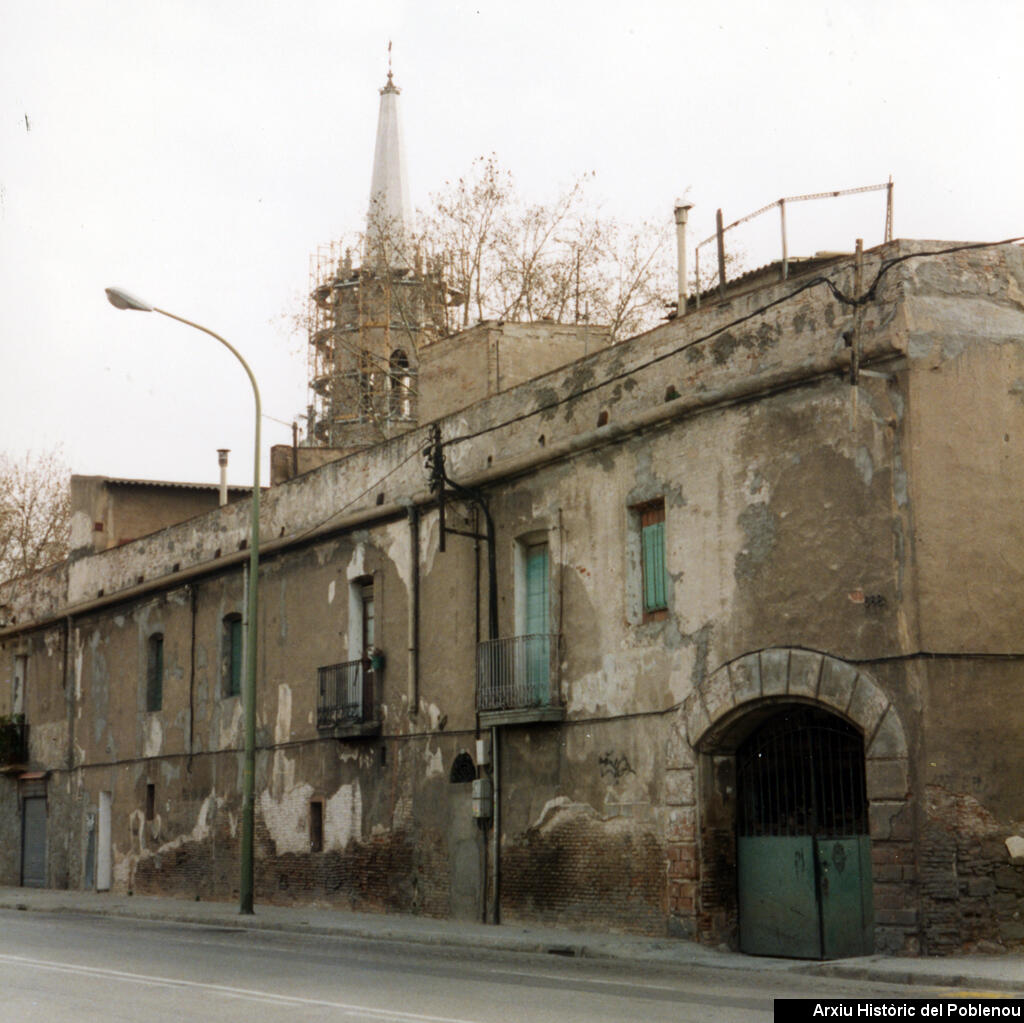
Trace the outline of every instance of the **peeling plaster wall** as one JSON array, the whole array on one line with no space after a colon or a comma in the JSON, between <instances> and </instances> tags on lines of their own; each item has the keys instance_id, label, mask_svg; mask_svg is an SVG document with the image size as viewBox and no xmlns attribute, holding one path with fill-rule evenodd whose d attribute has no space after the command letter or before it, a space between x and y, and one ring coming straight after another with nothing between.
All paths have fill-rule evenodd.
<instances>
[{"instance_id":1,"label":"peeling plaster wall","mask_svg":"<svg viewBox=\"0 0 1024 1023\"><path fill-rule=\"evenodd\" d=\"M1024 833L1014 722L1023 651L1019 614L1024 557L1019 473L1024 437L1024 270L1019 249L901 262L857 316L823 290L807 292L692 349L679 346L786 293L782 284L709 308L466 409L441 424L447 439L510 423L445 449L451 476L484 486L495 521L500 634L516 630L518 542L548 539L552 629L560 634L563 720L502 729L502 911L506 919L730 939L735 922L714 858L728 859L728 821L702 820L728 779L729 750L695 751L723 715L804 699L871 725L876 910L887 951L1011 948L1024 943L1024 869L1009 860L1004 839ZM422 433L411 433L272 489L264 500L258 654L257 897L319 900L340 907L447 915L455 910L456 846L466 864L483 855L483 834L465 825L466 793L447 780L456 754L473 748L476 640L487 631L487 549L469 537L449 536L442 554L436 510L424 506L420 523L419 681L416 706L409 706L408 645L411 541L401 500L423 493ZM241 772L241 704L225 692L223 619L244 612L243 564L223 565L247 534L243 503L70 565L72 603L202 564L207 574L75 617L67 656L75 702L65 708L60 628L33 633L30 677L42 680L32 719L34 765L53 771L53 883L85 883L86 818L105 791L113 796L115 888L230 899L236 886ZM317 669L354 657L350 582L373 578L378 644L387 660L377 683L381 734L337 740L317 730ZM664 501L668 612L663 621L642 621L635 506L658 497ZM165 637L164 705L156 715L145 712L145 642L157 630ZM366 511L367 519L333 535L278 549L270 544L326 521L341 508ZM311 803L323 804L323 851L311 852ZM475 532L482 524L452 501L448 525ZM923 250L929 243L898 243L868 257L868 276L881 256ZM0 648L0 686L10 676L15 637ZM865 710L857 671L878 679ZM853 385L847 369L852 351L869 370ZM802 661L841 666L808 679ZM832 276L850 292L853 270L845 263ZM781 685L780 647L790 673ZM148 785L157 805L146 819ZM14 805L2 783L0 807Z\"/></svg>"}]
</instances>

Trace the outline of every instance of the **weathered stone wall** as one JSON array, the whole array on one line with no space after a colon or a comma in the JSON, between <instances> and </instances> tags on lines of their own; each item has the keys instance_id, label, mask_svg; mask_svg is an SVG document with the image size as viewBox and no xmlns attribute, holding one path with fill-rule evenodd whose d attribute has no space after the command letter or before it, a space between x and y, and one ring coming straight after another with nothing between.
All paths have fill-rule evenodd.
<instances>
[{"instance_id":1,"label":"weathered stone wall","mask_svg":"<svg viewBox=\"0 0 1024 1023\"><path fill-rule=\"evenodd\" d=\"M612 721L506 729L502 739L503 815L501 906L506 921L541 921L555 925L654 934L665 933L666 859L662 746L659 740L666 725L662 715L628 722Z\"/></svg>"},{"instance_id":2,"label":"weathered stone wall","mask_svg":"<svg viewBox=\"0 0 1024 1023\"><path fill-rule=\"evenodd\" d=\"M0 885L16 885L21 883L22 818L16 778L0 774Z\"/></svg>"},{"instance_id":3,"label":"weathered stone wall","mask_svg":"<svg viewBox=\"0 0 1024 1023\"><path fill-rule=\"evenodd\" d=\"M609 333L607 327L548 323L512 323L485 321L426 347L420 353L419 388L419 417L421 422L429 422L452 414L477 402L524 383L606 347Z\"/></svg>"},{"instance_id":4,"label":"weathered stone wall","mask_svg":"<svg viewBox=\"0 0 1024 1023\"><path fill-rule=\"evenodd\" d=\"M1015 946L1024 887L1004 841L1024 828L1014 737L1024 627L1017 614L1023 564L1017 446L1024 443L1024 409L1015 390L1024 331L1019 250L901 262L859 313L824 290L809 290L702 343L701 336L787 293L783 284L716 306L464 410L442 422L449 475L484 491L495 521L499 635L521 633L523 545L548 542L551 630L561 636L558 676L566 720L504 727L500 744L501 910L506 919L736 940L735 743L757 716L798 702L826 708L855 725L864 738L877 948L897 952ZM264 503L258 653L257 897L324 900L340 906L448 915L480 909L485 834L469 822L464 789L447 780L456 754L474 748L476 643L488 630L486 543L453 534L441 553L438 514L426 495L421 433L406 435L273 489ZM247 512L244 503L71 565L71 715L63 702L61 623L33 632L31 673L45 680L50 702L31 708L52 735L32 755L52 775L51 883L85 884L86 819L103 791L113 796L115 888L229 898L236 883L242 707L223 687L223 617L242 612ZM334 740L316 729L317 667L353 659L352 584L372 577L381 651L380 736ZM663 500L668 613L645 622L640 606L637 505ZM146 641L156 630L164 634L164 707L145 711ZM483 519L452 499L447 525L478 534ZM311 803L324 804L324 850L309 850ZM419 581L420 619L409 657L413 573ZM408 504L419 503L419 561L414 567ZM18 635L6 632L0 664L8 664ZM850 291L853 268L840 266L832 276Z\"/></svg>"},{"instance_id":5,"label":"weathered stone wall","mask_svg":"<svg viewBox=\"0 0 1024 1023\"><path fill-rule=\"evenodd\" d=\"M1024 833L1024 804L1015 766L1017 741L1024 713L1019 698L1022 666L1017 659L953 658L930 660L923 674L923 803L921 816L920 861L924 951L932 955L957 951L992 951L1024 948L1024 865L1012 863L1005 839Z\"/></svg>"}]
</instances>

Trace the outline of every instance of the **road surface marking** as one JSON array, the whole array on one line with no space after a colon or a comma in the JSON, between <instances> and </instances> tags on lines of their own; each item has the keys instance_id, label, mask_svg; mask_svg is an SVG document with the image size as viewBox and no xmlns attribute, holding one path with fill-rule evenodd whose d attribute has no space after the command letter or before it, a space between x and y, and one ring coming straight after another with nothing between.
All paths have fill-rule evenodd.
<instances>
[{"instance_id":1,"label":"road surface marking","mask_svg":"<svg viewBox=\"0 0 1024 1023\"><path fill-rule=\"evenodd\" d=\"M233 997L239 997L276 1004L324 1007L339 1010L348 1015L361 1014L376 1019L415 1023L480 1023L459 1018L374 1008L369 1006L276 994L270 992L167 977L161 977L102 968L47 961L0 953L0 963L4 962L39 969L84 976L117 980L157 987L197 989Z\"/></svg>"}]
</instances>

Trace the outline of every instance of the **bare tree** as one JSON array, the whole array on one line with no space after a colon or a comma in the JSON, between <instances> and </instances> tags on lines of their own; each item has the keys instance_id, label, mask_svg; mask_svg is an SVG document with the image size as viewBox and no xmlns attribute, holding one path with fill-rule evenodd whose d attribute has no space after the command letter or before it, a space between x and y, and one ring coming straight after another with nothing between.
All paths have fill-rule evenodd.
<instances>
[{"instance_id":1,"label":"bare tree","mask_svg":"<svg viewBox=\"0 0 1024 1023\"><path fill-rule=\"evenodd\" d=\"M476 159L466 174L447 183L418 214L418 228L390 217L382 202L371 202L365 233L331 245L329 260L320 261L307 313L298 319L308 337L317 422L374 424L381 440L415 421L418 349L438 338L483 320L586 322L607 328L611 344L649 328L664 318L676 293L673 218L628 225L601 214L589 193L593 175L578 178L548 202L527 202L518 191L512 175L492 155ZM374 334L374 324L386 324L386 338ZM362 266L353 265L352 252L362 256Z\"/></svg>"},{"instance_id":2,"label":"bare tree","mask_svg":"<svg viewBox=\"0 0 1024 1023\"><path fill-rule=\"evenodd\" d=\"M20 459L0 452L0 581L29 575L67 556L70 536L70 471L63 461L59 449L35 454L28 452Z\"/></svg>"},{"instance_id":3,"label":"bare tree","mask_svg":"<svg viewBox=\"0 0 1024 1023\"><path fill-rule=\"evenodd\" d=\"M664 223L645 222L631 227L601 215L587 192L593 175L582 176L548 203L527 203L520 197L511 174L500 168L494 155L476 160L468 173L432 197L431 209L420 214L423 231L418 243L424 251L439 254L451 285L465 297L461 323L490 318L529 321L579 322L584 319L609 326L612 342L653 325L665 315L665 300L675 294L673 238L669 216Z\"/></svg>"},{"instance_id":4,"label":"bare tree","mask_svg":"<svg viewBox=\"0 0 1024 1023\"><path fill-rule=\"evenodd\" d=\"M452 288L462 299L461 327L468 326L472 310L480 320L490 314L490 300L502 267L497 251L498 240L504 232L508 206L514 197L514 184L511 174L500 168L493 154L475 160L469 172L456 180L447 182L443 191L432 196L431 210L419 213L422 226L421 244L439 264Z\"/></svg>"}]
</instances>

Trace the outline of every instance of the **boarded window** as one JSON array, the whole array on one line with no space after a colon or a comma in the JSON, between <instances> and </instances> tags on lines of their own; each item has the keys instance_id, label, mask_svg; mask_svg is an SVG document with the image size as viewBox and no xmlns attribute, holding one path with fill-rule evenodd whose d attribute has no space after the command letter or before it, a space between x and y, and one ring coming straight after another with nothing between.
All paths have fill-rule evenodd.
<instances>
[{"instance_id":1,"label":"boarded window","mask_svg":"<svg viewBox=\"0 0 1024 1023\"><path fill-rule=\"evenodd\" d=\"M163 693L164 649L164 638L162 633L157 633L150 636L147 645L147 666L146 709L151 712L161 710Z\"/></svg>"},{"instance_id":2,"label":"boarded window","mask_svg":"<svg viewBox=\"0 0 1024 1023\"><path fill-rule=\"evenodd\" d=\"M645 621L656 620L667 614L667 579L665 557L665 512L663 499L645 505L638 509L640 520L643 613Z\"/></svg>"}]
</instances>

